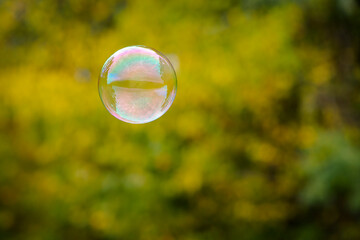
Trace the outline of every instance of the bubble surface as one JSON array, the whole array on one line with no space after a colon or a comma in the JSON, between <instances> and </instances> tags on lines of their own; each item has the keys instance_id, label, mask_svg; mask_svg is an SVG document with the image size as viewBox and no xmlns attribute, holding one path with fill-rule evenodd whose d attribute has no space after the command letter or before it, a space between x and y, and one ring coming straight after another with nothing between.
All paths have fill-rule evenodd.
<instances>
[{"instance_id":1,"label":"bubble surface","mask_svg":"<svg viewBox=\"0 0 360 240\"><path fill-rule=\"evenodd\" d=\"M176 74L169 60L162 54L156 50L143 46L131 46L119 50L107 59L101 71L99 78L99 92L101 100L109 112L115 117L125 122L137 124L146 123L155 120L164 114L169 108L173 102L176 94L177 86Z\"/></svg>"}]
</instances>

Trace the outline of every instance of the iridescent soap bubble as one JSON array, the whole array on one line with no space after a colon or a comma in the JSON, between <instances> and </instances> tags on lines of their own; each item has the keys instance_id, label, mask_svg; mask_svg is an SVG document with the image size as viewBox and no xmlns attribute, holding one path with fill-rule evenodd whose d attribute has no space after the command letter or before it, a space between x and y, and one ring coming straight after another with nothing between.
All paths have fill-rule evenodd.
<instances>
[{"instance_id":1,"label":"iridescent soap bubble","mask_svg":"<svg viewBox=\"0 0 360 240\"><path fill-rule=\"evenodd\" d=\"M110 113L117 118L125 122L138 124L145 123L155 120L164 114L169 108L173 102L176 94L177 86L177 81L175 72L169 60L161 53L153 49L142 46L131 46L119 50L112 55L105 63L101 71L99 78L99 92L102 102Z\"/></svg>"}]
</instances>

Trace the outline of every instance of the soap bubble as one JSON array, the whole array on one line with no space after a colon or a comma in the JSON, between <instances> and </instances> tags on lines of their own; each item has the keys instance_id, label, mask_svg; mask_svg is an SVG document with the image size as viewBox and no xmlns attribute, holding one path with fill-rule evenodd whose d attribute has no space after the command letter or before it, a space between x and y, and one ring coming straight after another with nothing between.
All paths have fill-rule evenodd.
<instances>
[{"instance_id":1,"label":"soap bubble","mask_svg":"<svg viewBox=\"0 0 360 240\"><path fill-rule=\"evenodd\" d=\"M153 49L142 46L131 46L119 50L112 55L105 63L101 71L99 78L99 92L101 100L109 112L118 119L125 122L137 124L149 122L155 120L161 116L168 110L175 98L177 87L177 81L175 72L169 60L161 53Z\"/></svg>"}]
</instances>

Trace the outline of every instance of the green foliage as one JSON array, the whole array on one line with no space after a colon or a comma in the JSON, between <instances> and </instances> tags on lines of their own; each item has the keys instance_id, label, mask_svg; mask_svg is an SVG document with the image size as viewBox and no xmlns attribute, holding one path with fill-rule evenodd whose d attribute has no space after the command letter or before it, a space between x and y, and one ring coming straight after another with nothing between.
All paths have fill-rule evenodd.
<instances>
[{"instance_id":1,"label":"green foliage","mask_svg":"<svg viewBox=\"0 0 360 240\"><path fill-rule=\"evenodd\" d=\"M305 203L311 205L317 204L322 206L326 206L334 204L338 201L346 201L345 206L351 211L358 212L360 209L360 154L357 148L351 145L343 136L338 133L326 133L320 135L319 138L309 151L308 156L303 163L304 173L308 182L305 186L303 196Z\"/></svg>"},{"instance_id":2,"label":"green foliage","mask_svg":"<svg viewBox=\"0 0 360 240\"><path fill-rule=\"evenodd\" d=\"M359 117L360 100L357 90L360 84L359 45L359 6L353 1L231 1L184 0L180 1L147 0L123 1L64 0L59 1L14 0L0 2L0 183L0 239L167 239L359 239L360 190ZM121 122L110 115L102 105L97 92L97 78L104 61L119 48L138 44L150 46L167 54L176 67L178 78L178 94L171 109L160 119L146 125L132 125Z\"/></svg>"}]
</instances>

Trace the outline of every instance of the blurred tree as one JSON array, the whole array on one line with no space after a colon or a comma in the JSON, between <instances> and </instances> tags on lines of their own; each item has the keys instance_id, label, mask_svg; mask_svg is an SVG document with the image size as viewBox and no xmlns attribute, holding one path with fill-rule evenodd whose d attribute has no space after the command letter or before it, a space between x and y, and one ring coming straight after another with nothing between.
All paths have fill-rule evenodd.
<instances>
[{"instance_id":1,"label":"blurred tree","mask_svg":"<svg viewBox=\"0 0 360 240\"><path fill-rule=\"evenodd\" d=\"M0 82L0 239L282 239L360 239L359 220L359 98L357 92L360 77L359 48L359 2L353 0L279 1L205 1L201 0L163 1L159 0L111 1L41 1L14 0L0 2L0 71L2 78ZM132 125L121 123L107 113L97 95L97 75L108 56L121 47L137 44L148 45L169 54L177 67L179 91L173 106L160 120L144 125Z\"/></svg>"}]
</instances>

